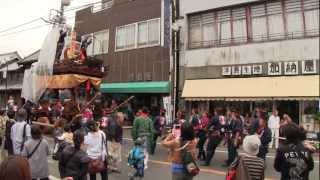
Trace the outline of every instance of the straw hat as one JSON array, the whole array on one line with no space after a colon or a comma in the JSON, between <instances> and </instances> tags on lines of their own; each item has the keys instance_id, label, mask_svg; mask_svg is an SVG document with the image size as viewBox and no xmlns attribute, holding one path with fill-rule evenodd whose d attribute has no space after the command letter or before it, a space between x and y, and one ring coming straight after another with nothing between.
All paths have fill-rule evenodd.
<instances>
[{"instance_id":1,"label":"straw hat","mask_svg":"<svg viewBox=\"0 0 320 180\"><path fill-rule=\"evenodd\" d=\"M261 142L258 136L256 135L249 135L245 137L243 141L243 149L247 154L255 156L259 153L259 148L261 144Z\"/></svg>"}]
</instances>

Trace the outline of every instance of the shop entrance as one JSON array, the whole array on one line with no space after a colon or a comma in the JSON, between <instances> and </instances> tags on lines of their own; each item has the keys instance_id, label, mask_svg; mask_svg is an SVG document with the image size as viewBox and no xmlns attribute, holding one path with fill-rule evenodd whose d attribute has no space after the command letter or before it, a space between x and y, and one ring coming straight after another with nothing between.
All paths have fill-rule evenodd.
<instances>
[{"instance_id":1,"label":"shop entrance","mask_svg":"<svg viewBox=\"0 0 320 180\"><path fill-rule=\"evenodd\" d=\"M298 124L299 124L299 101L277 101L277 109L279 110L279 114L282 119L283 114L287 114L291 117L292 121Z\"/></svg>"}]
</instances>

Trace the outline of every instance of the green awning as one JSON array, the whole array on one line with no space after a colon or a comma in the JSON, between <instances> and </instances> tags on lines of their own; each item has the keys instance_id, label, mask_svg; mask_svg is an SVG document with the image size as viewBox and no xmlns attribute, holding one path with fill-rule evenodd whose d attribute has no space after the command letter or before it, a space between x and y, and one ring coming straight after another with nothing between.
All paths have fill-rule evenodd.
<instances>
[{"instance_id":1,"label":"green awning","mask_svg":"<svg viewBox=\"0 0 320 180\"><path fill-rule=\"evenodd\" d=\"M101 92L106 93L169 93L170 91L170 85L169 81L160 81L158 82L138 82L118 83L102 83L100 87Z\"/></svg>"}]
</instances>

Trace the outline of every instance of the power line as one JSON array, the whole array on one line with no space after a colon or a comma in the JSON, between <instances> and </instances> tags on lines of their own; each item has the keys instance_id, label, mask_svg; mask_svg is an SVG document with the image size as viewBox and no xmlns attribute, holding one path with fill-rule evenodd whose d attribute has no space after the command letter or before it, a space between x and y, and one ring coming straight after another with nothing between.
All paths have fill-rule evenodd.
<instances>
[{"instance_id":1,"label":"power line","mask_svg":"<svg viewBox=\"0 0 320 180\"><path fill-rule=\"evenodd\" d=\"M42 20L39 18L35 18L37 19L34 19L25 23L18 25L10 27L6 29L0 31L0 33L6 32L11 30L19 28L26 25L30 24L39 20Z\"/></svg>"},{"instance_id":2,"label":"power line","mask_svg":"<svg viewBox=\"0 0 320 180\"><path fill-rule=\"evenodd\" d=\"M2 37L4 37L20 33L32 30L42 28L40 27L44 27L52 24L43 24L45 25L41 25L25 29L18 31L13 32L2 35L0 35L0 39Z\"/></svg>"},{"instance_id":3,"label":"power line","mask_svg":"<svg viewBox=\"0 0 320 180\"><path fill-rule=\"evenodd\" d=\"M38 29L46 26L53 25L50 23L46 24L44 24L37 26L36 26L29 28L18 31L8 33L1 35L0 34L0 38L3 37L4 37L20 33L28 31ZM74 16L70 16L72 17L68 17L65 19L70 19L76 17Z\"/></svg>"}]
</instances>

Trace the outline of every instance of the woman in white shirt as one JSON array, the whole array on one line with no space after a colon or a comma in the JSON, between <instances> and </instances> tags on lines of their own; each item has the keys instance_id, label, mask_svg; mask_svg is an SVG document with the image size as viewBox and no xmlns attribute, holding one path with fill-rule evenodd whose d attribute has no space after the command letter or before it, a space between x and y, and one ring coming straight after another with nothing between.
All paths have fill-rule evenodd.
<instances>
[{"instance_id":1,"label":"woman in white shirt","mask_svg":"<svg viewBox=\"0 0 320 180\"><path fill-rule=\"evenodd\" d=\"M86 151L90 159L94 160L99 159L103 161L104 163L106 160L106 137L104 133L104 132L99 130L97 122L93 121L89 121L87 124L87 128L89 129L88 135L85 136L84 143L86 147ZM100 172L102 180L106 180L108 179L107 170L108 169L105 169ZM90 180L96 180L96 174L94 173L95 174L90 174Z\"/></svg>"}]
</instances>

